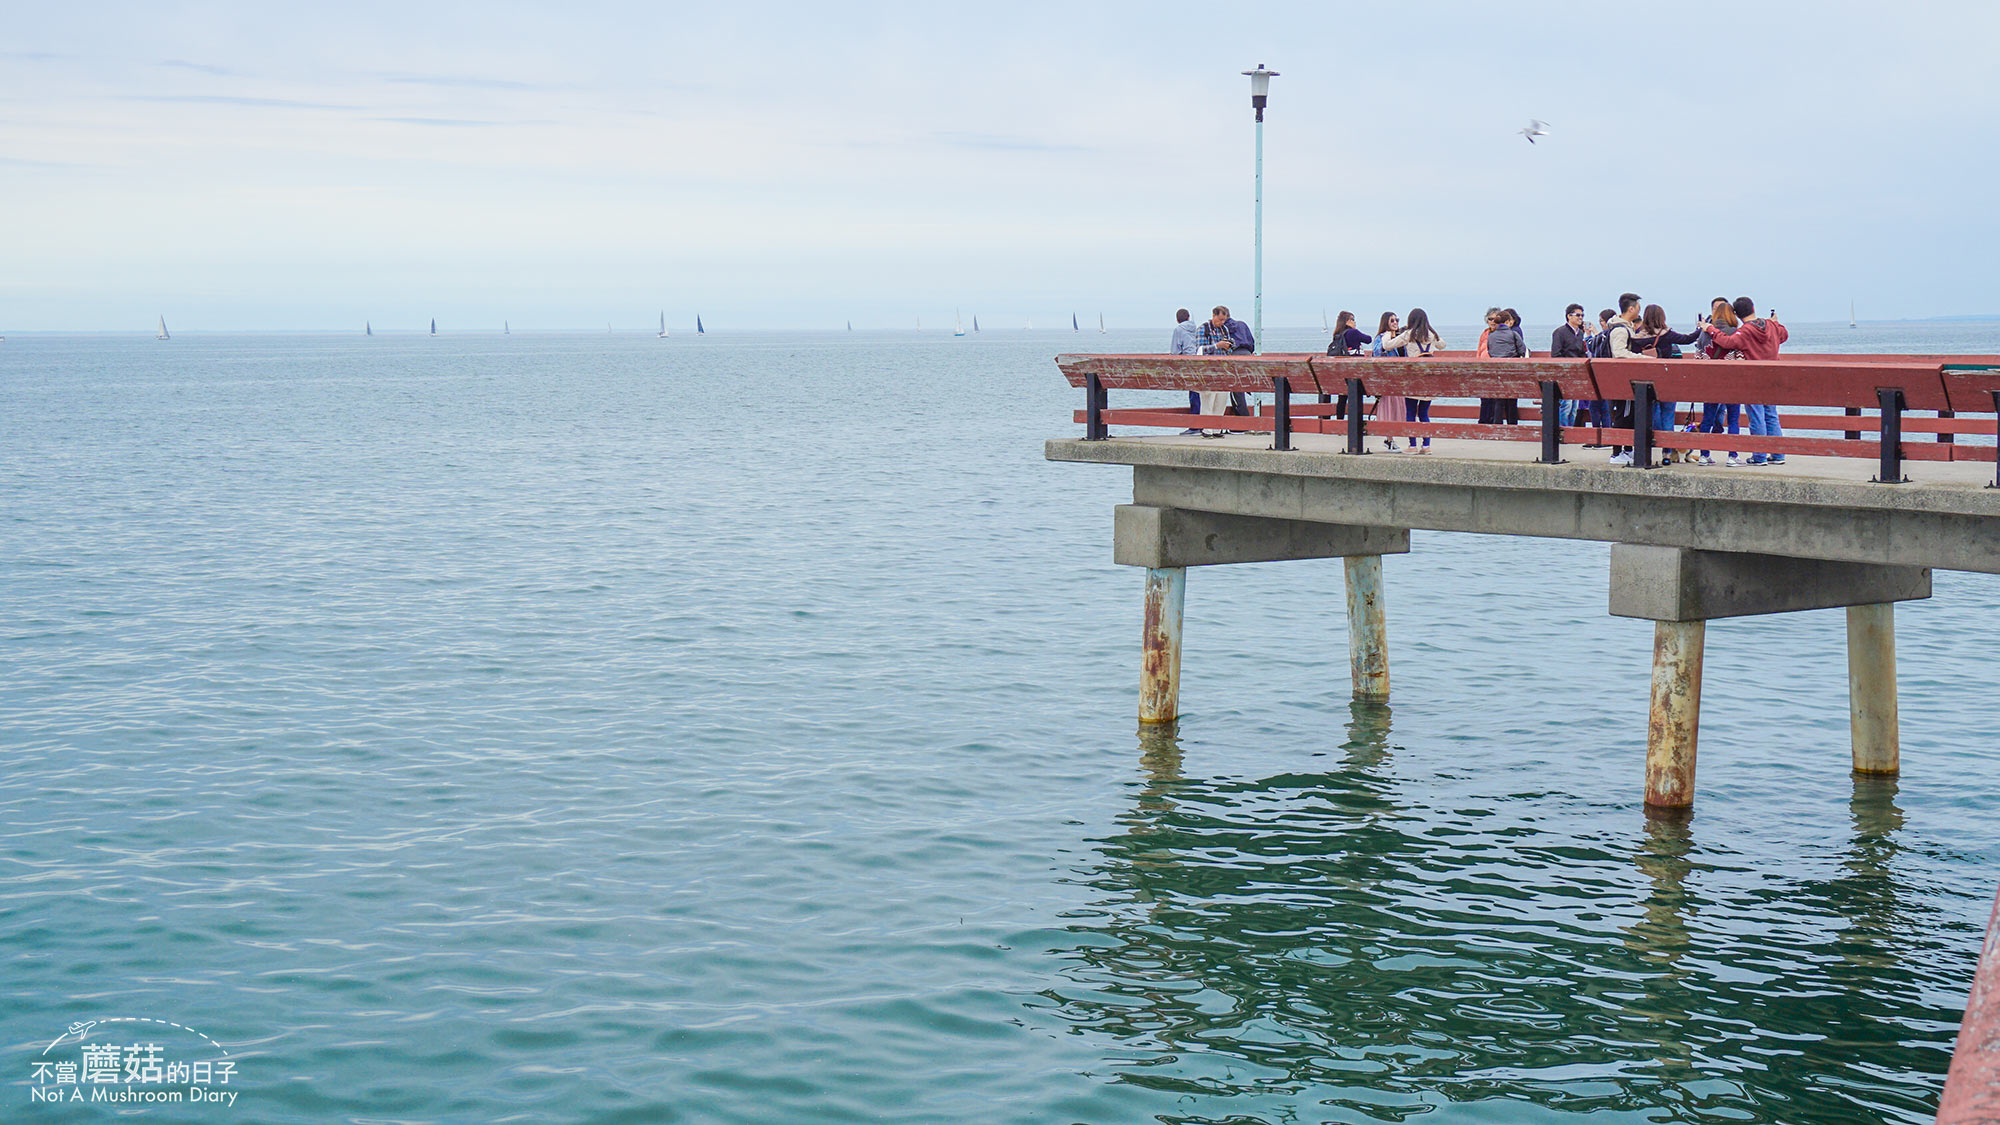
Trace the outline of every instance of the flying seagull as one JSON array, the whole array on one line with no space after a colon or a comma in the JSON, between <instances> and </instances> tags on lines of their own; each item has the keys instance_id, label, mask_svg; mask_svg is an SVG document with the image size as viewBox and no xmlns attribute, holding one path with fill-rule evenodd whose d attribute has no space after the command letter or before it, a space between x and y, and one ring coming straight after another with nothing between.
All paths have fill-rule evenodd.
<instances>
[{"instance_id":1,"label":"flying seagull","mask_svg":"<svg viewBox=\"0 0 2000 1125\"><path fill-rule=\"evenodd\" d=\"M1549 135L1548 123L1537 119L1531 119L1530 123L1518 132L1526 138L1530 144L1534 144L1537 136Z\"/></svg>"}]
</instances>

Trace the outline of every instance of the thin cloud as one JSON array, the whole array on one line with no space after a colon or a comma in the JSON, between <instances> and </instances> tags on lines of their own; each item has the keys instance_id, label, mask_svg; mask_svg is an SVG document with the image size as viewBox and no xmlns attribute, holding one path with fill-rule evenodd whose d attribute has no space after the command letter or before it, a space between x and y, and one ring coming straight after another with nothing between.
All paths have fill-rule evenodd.
<instances>
[{"instance_id":1,"label":"thin cloud","mask_svg":"<svg viewBox=\"0 0 2000 1125\"><path fill-rule=\"evenodd\" d=\"M124 95L121 100L148 102L230 105L257 108L283 108L340 111L356 110L362 107L350 105L310 102L289 99L224 95Z\"/></svg>"},{"instance_id":2,"label":"thin cloud","mask_svg":"<svg viewBox=\"0 0 2000 1125\"><path fill-rule=\"evenodd\" d=\"M513 80L467 76L400 73L384 73L379 76L389 83L451 88L498 90L543 91L557 88L549 85Z\"/></svg>"},{"instance_id":3,"label":"thin cloud","mask_svg":"<svg viewBox=\"0 0 2000 1125\"><path fill-rule=\"evenodd\" d=\"M957 132L940 132L931 134L936 140L951 146L997 151L1036 152L1079 152L1090 151L1084 146L1046 142L1024 137L979 133Z\"/></svg>"},{"instance_id":4,"label":"thin cloud","mask_svg":"<svg viewBox=\"0 0 2000 1125\"><path fill-rule=\"evenodd\" d=\"M379 122L435 127L470 128L499 126L509 123L499 121L427 117L406 117L376 117L372 119Z\"/></svg>"},{"instance_id":5,"label":"thin cloud","mask_svg":"<svg viewBox=\"0 0 2000 1125\"><path fill-rule=\"evenodd\" d=\"M164 68L184 69L214 76L231 77L243 76L242 72L219 66L176 59L167 59L158 61L157 65Z\"/></svg>"}]
</instances>

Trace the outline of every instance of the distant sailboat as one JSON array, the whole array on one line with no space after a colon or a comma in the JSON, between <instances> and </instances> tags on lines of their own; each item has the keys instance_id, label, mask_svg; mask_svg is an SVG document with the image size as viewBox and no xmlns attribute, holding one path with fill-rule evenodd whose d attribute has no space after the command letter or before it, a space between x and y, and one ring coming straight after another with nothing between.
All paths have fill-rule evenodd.
<instances>
[{"instance_id":1,"label":"distant sailboat","mask_svg":"<svg viewBox=\"0 0 2000 1125\"><path fill-rule=\"evenodd\" d=\"M1099 318L1099 330L1100 334L1104 334L1106 332L1103 315L1100 311Z\"/></svg>"},{"instance_id":2,"label":"distant sailboat","mask_svg":"<svg viewBox=\"0 0 2000 1125\"><path fill-rule=\"evenodd\" d=\"M973 331L976 333L980 331L979 323L976 314L973 319Z\"/></svg>"},{"instance_id":3,"label":"distant sailboat","mask_svg":"<svg viewBox=\"0 0 2000 1125\"><path fill-rule=\"evenodd\" d=\"M852 327L851 320L846 322L846 332L852 332Z\"/></svg>"},{"instance_id":4,"label":"distant sailboat","mask_svg":"<svg viewBox=\"0 0 2000 1125\"><path fill-rule=\"evenodd\" d=\"M171 337L162 315L159 319L158 328L156 339L161 340L170 340Z\"/></svg>"},{"instance_id":5,"label":"distant sailboat","mask_svg":"<svg viewBox=\"0 0 2000 1125\"><path fill-rule=\"evenodd\" d=\"M430 321L429 335L433 336L437 336L437 326L434 318Z\"/></svg>"},{"instance_id":6,"label":"distant sailboat","mask_svg":"<svg viewBox=\"0 0 2000 1125\"><path fill-rule=\"evenodd\" d=\"M1073 332L1080 332L1080 327L1079 327L1076 314L1073 311L1072 320L1072 324Z\"/></svg>"},{"instance_id":7,"label":"distant sailboat","mask_svg":"<svg viewBox=\"0 0 2000 1125\"><path fill-rule=\"evenodd\" d=\"M919 315L916 319L916 324L915 331L920 332L922 331L921 326L921 319Z\"/></svg>"},{"instance_id":8,"label":"distant sailboat","mask_svg":"<svg viewBox=\"0 0 2000 1125\"><path fill-rule=\"evenodd\" d=\"M372 322L365 321L364 328L364 335L372 337Z\"/></svg>"},{"instance_id":9,"label":"distant sailboat","mask_svg":"<svg viewBox=\"0 0 2000 1125\"><path fill-rule=\"evenodd\" d=\"M1030 318L1026 323L1024 330L1031 331L1033 330L1032 324L1032 320Z\"/></svg>"},{"instance_id":10,"label":"distant sailboat","mask_svg":"<svg viewBox=\"0 0 2000 1125\"><path fill-rule=\"evenodd\" d=\"M1331 331L1327 321L1325 310L1323 308L1322 313L1322 333L1331 335Z\"/></svg>"},{"instance_id":11,"label":"distant sailboat","mask_svg":"<svg viewBox=\"0 0 2000 1125\"><path fill-rule=\"evenodd\" d=\"M503 335L511 335L511 330L509 322L503 319Z\"/></svg>"},{"instance_id":12,"label":"distant sailboat","mask_svg":"<svg viewBox=\"0 0 2000 1125\"><path fill-rule=\"evenodd\" d=\"M1855 316L1855 306L1851 299L1850 306L1850 321L1849 328L1855 328L1858 326Z\"/></svg>"},{"instance_id":13,"label":"distant sailboat","mask_svg":"<svg viewBox=\"0 0 2000 1125\"><path fill-rule=\"evenodd\" d=\"M959 310L955 309L954 318L954 337L962 337L966 335L960 315Z\"/></svg>"},{"instance_id":14,"label":"distant sailboat","mask_svg":"<svg viewBox=\"0 0 2000 1125\"><path fill-rule=\"evenodd\" d=\"M699 315L697 315L697 335L705 334L705 329Z\"/></svg>"},{"instance_id":15,"label":"distant sailboat","mask_svg":"<svg viewBox=\"0 0 2000 1125\"><path fill-rule=\"evenodd\" d=\"M670 338L670 333L666 323L663 310L660 311L660 325L657 338Z\"/></svg>"}]
</instances>

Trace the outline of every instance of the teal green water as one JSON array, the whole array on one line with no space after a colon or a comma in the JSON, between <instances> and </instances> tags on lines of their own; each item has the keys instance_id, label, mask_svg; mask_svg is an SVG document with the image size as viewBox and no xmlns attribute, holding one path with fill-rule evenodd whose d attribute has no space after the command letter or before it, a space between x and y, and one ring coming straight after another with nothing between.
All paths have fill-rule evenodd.
<instances>
[{"instance_id":1,"label":"teal green water","mask_svg":"<svg viewBox=\"0 0 2000 1125\"><path fill-rule=\"evenodd\" d=\"M154 1118L257 1121L1116 1122L1921 1122L1931 1117L2000 866L2000 711L1991 686L2000 579L1940 573L1936 599L1899 609L1905 775L1858 785L1847 773L1844 630L1838 611L1711 626L1697 814L1685 824L1650 822L1639 811L1650 628L1606 617L1602 545L1424 534L1388 567L1394 709L1348 703L1339 565L1296 563L1199 571L1189 579L1184 708L1177 734L1135 732L1139 576L1109 563L1110 508L1130 493L1122 470L1044 463L1041 439L1075 432L1055 351L1158 349L1166 335L409 337L18 338L0 347L0 1120L91 1120L105 1108L30 1105L30 1064L72 1020L148 1018L199 1028L239 1060L236 1107L154 1107ZM2000 325L1800 330L1799 347L2000 351Z\"/></svg>"}]
</instances>

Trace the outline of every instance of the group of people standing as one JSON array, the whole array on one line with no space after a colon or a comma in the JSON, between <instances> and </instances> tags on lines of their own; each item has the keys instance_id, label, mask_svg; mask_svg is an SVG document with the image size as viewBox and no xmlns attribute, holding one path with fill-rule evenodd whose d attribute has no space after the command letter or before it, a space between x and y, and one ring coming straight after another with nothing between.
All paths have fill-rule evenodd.
<instances>
[{"instance_id":1,"label":"group of people standing","mask_svg":"<svg viewBox=\"0 0 2000 1125\"><path fill-rule=\"evenodd\" d=\"M1601 310L1594 330L1589 327L1582 304L1571 303L1551 338L1551 357L1683 359L1683 345L1704 359L1775 359L1790 333L1775 317L1758 317L1752 299L1716 297L1690 333L1672 330L1662 307L1629 292L1620 295L1617 309ZM1354 312L1342 310L1333 326L1328 356L1427 356L1447 348L1423 308L1413 308L1405 319L1384 311L1372 336L1359 330ZM1256 348L1249 328L1218 305L1208 320L1194 324L1187 309L1178 310L1172 354L1250 355ZM1688 432L1740 434L1745 419L1753 436L1783 436L1775 404L1706 403L1697 422L1689 414ZM1515 309L1489 307L1475 353L1480 358L1526 358L1532 356ZM1571 427L1585 408L1598 428L1629 429L1634 422L1631 400L1562 401L1560 423ZM1382 395L1374 401L1374 418L1430 422L1431 400ZM1246 396L1189 392L1191 412L1204 415L1249 412ZM1782 464L1783 453L1753 453L1743 460L1733 451L1720 463L1706 450L1676 458L1676 451L1666 451L1667 460L1706 465ZM1478 421L1483 424L1519 424L1518 400L1482 398ZM1651 419L1654 430L1673 430L1678 416L1674 402L1655 402ZM1612 446L1612 464L1631 465L1631 447ZM1419 455L1430 453L1430 438L1410 439L1406 452ZM1347 396L1339 396L1334 417L1346 417ZM1219 438L1224 432L1189 429L1185 433ZM1397 449L1395 438L1386 439L1386 449Z\"/></svg>"},{"instance_id":2,"label":"group of people standing","mask_svg":"<svg viewBox=\"0 0 2000 1125\"><path fill-rule=\"evenodd\" d=\"M1641 305L1640 295L1628 292L1620 295L1617 308L1600 311L1596 331L1587 330L1583 306L1573 303L1565 310L1565 323L1552 334L1551 356L1569 357L1682 359L1682 345L1691 345L1696 358L1774 360L1790 333L1776 318L1757 317L1755 301L1748 297L1712 299L1710 313L1697 319L1694 332L1676 332L1669 327L1664 309L1658 304ZM1698 423L1690 417L1687 432L1740 434L1742 421L1747 416L1752 436L1782 437L1782 428L1775 404L1705 403ZM1665 451L1666 460L1705 465L1783 464L1783 453L1752 452L1746 461L1732 451L1719 463L1709 450L1691 452ZM1592 423L1601 428L1629 429L1635 422L1631 400L1601 400L1588 403ZM1674 430L1678 416L1675 402L1655 402L1650 423L1655 430ZM1613 464L1631 465L1632 447L1613 445L1611 459ZM1562 425L1572 425L1585 404L1564 401Z\"/></svg>"}]
</instances>

